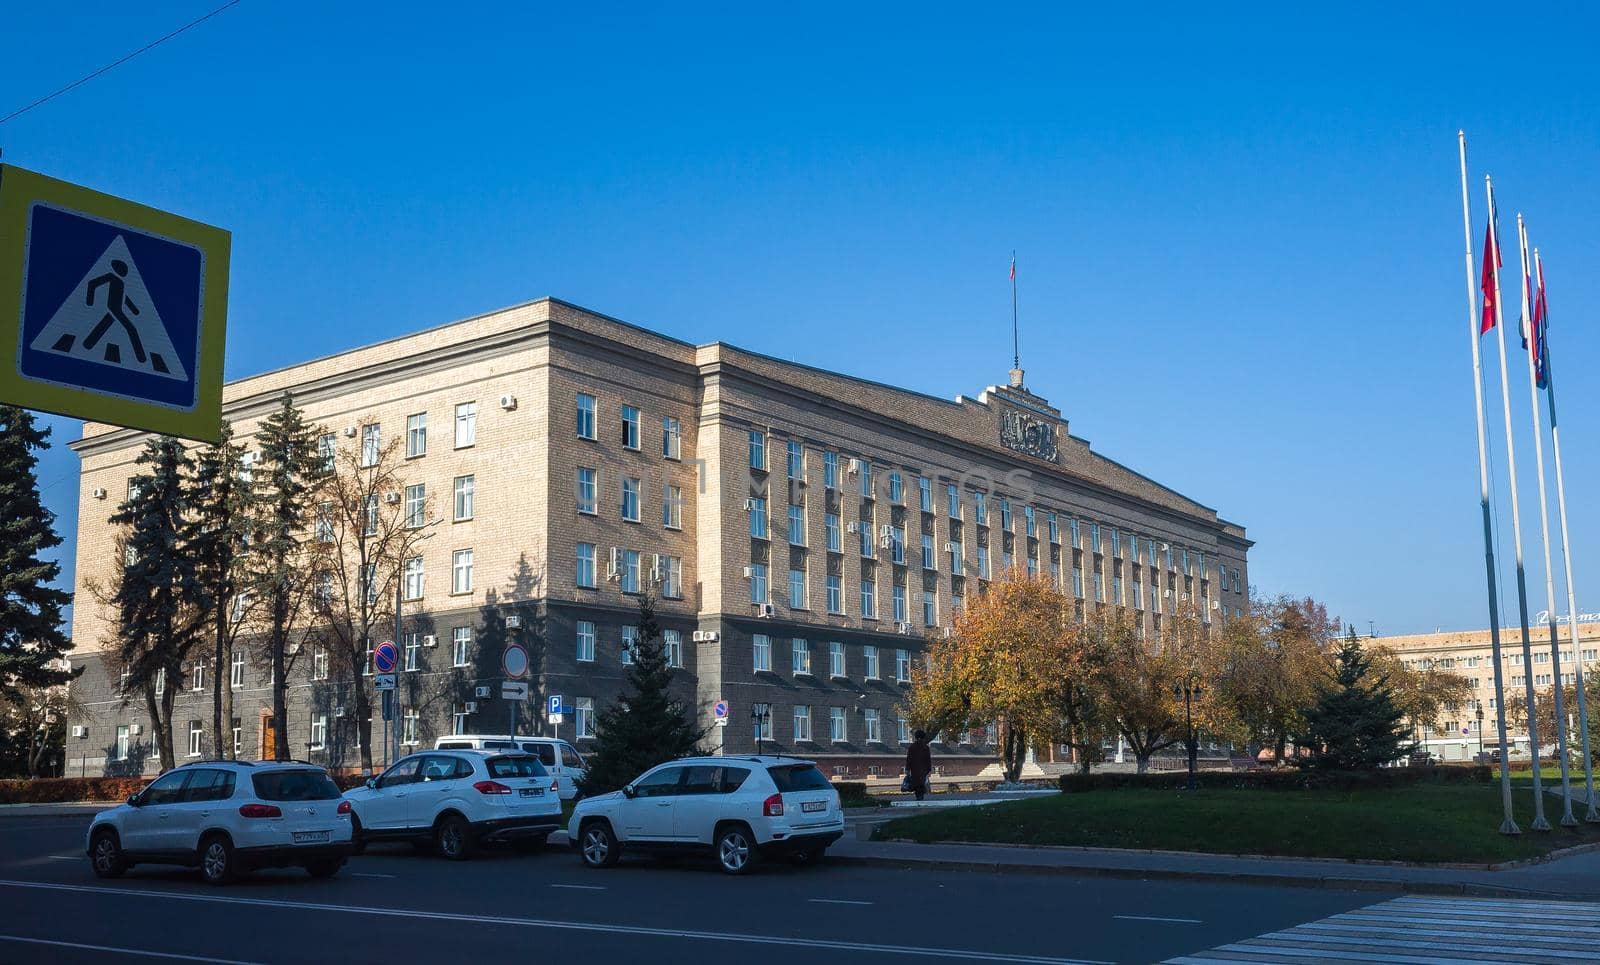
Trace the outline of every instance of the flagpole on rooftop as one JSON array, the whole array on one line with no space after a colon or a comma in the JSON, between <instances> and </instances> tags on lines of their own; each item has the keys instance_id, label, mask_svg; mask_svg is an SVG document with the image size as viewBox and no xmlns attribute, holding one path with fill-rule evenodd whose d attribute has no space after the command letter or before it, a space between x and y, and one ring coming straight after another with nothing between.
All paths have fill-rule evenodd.
<instances>
[{"instance_id":1,"label":"flagpole on rooftop","mask_svg":"<svg viewBox=\"0 0 1600 965\"><path fill-rule=\"evenodd\" d=\"M1485 176L1489 221L1490 249L1494 257L1487 259L1492 271L1494 296L1495 326L1498 346L1509 477L1524 674L1524 686L1533 780L1535 815L1530 827L1539 832L1552 830L1545 816L1540 763L1540 746L1532 672L1533 663L1528 614L1520 522L1520 508L1513 428L1509 403L1509 383L1503 320L1503 304L1501 295L1498 229L1491 177Z\"/></svg>"},{"instance_id":2,"label":"flagpole on rooftop","mask_svg":"<svg viewBox=\"0 0 1600 965\"><path fill-rule=\"evenodd\" d=\"M1575 600L1574 580L1569 542L1563 472L1553 384L1553 366L1550 356L1547 304L1544 300L1544 280L1540 253L1534 248L1534 259L1541 308L1539 346L1543 355L1546 394L1550 419L1561 539L1569 613L1568 636L1574 649L1576 690L1578 696L1582 757L1584 766L1587 804L1586 821L1600 823L1595 789L1593 762L1591 755L1584 663L1578 635L1578 612Z\"/></svg>"},{"instance_id":3,"label":"flagpole on rooftop","mask_svg":"<svg viewBox=\"0 0 1600 965\"><path fill-rule=\"evenodd\" d=\"M1483 532L1485 555L1496 715L1500 753L1500 779L1503 815L1500 833L1513 835L1521 832L1514 819L1509 771L1509 752L1504 694L1494 551L1489 493L1485 423L1485 410L1482 385L1479 323L1471 238L1470 208L1466 161L1464 132L1458 131L1468 300L1469 340L1471 348Z\"/></svg>"},{"instance_id":4,"label":"flagpole on rooftop","mask_svg":"<svg viewBox=\"0 0 1600 965\"><path fill-rule=\"evenodd\" d=\"M1522 268L1521 305L1522 317L1529 349L1527 355L1531 413L1539 489L1539 503L1547 600L1547 621L1550 644L1552 673L1554 682L1554 724L1556 731L1563 805L1563 812L1559 822L1563 827L1573 827L1578 823L1572 812L1567 730L1556 615L1556 606L1550 547L1541 419L1539 413L1536 356L1541 344L1531 306L1530 279L1531 264L1525 223L1522 214L1518 213L1517 217L1520 263ZM1535 770L1539 766L1535 752Z\"/></svg>"}]
</instances>

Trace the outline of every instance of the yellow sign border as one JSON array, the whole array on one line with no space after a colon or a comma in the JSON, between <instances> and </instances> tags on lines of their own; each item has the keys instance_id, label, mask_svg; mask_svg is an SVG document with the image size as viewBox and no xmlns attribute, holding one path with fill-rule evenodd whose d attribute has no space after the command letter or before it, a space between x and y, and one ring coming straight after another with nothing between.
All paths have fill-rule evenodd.
<instances>
[{"instance_id":1,"label":"yellow sign border","mask_svg":"<svg viewBox=\"0 0 1600 965\"><path fill-rule=\"evenodd\" d=\"M231 232L8 164L0 164L0 402L92 421L214 443L220 435L222 386L227 313ZM28 211L34 202L42 202L192 245L204 252L204 276L196 370L196 404L188 410L132 400L84 388L72 388L22 377L18 365Z\"/></svg>"}]
</instances>

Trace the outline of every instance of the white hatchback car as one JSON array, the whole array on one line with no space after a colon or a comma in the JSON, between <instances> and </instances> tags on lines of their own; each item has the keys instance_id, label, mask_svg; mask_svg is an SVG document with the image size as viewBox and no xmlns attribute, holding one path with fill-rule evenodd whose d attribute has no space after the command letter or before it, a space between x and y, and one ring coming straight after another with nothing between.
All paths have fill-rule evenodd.
<instances>
[{"instance_id":1,"label":"white hatchback car","mask_svg":"<svg viewBox=\"0 0 1600 965\"><path fill-rule=\"evenodd\" d=\"M590 868L613 866L625 850L685 850L713 854L724 873L748 873L761 856L787 856L799 862L816 862L844 832L844 817L838 793L813 762L790 756L688 757L650 769L622 790L582 800L576 806L567 827L570 841Z\"/></svg>"},{"instance_id":2,"label":"white hatchback car","mask_svg":"<svg viewBox=\"0 0 1600 965\"><path fill-rule=\"evenodd\" d=\"M557 784L535 756L519 752L477 751L423 751L401 759L382 774L345 793L351 807L356 850L373 840L396 839L430 842L439 855L454 860L466 858L482 841L513 840L542 845L549 834L559 829L562 806Z\"/></svg>"},{"instance_id":3,"label":"white hatchback car","mask_svg":"<svg viewBox=\"0 0 1600 965\"><path fill-rule=\"evenodd\" d=\"M85 845L95 874L114 879L139 862L198 866L208 882L222 885L246 870L263 867L302 866L315 877L334 876L352 851L350 808L323 767L301 763L206 761L183 765L165 773L120 806L97 814L91 822Z\"/></svg>"}]
</instances>

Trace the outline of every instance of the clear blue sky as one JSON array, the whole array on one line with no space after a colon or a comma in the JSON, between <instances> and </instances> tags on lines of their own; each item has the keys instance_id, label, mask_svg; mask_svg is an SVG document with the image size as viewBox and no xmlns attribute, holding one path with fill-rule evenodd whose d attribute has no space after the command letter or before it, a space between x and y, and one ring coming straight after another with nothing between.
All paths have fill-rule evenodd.
<instances>
[{"instance_id":1,"label":"clear blue sky","mask_svg":"<svg viewBox=\"0 0 1600 965\"><path fill-rule=\"evenodd\" d=\"M548 294L695 341L718 340L947 397L1001 381L1010 362L1008 258L1019 250L1024 361L1030 386L1052 400L1095 447L1248 526L1257 591L1316 595L1346 619L1390 633L1485 625L1455 139L1458 126L1470 134L1475 233L1482 235L1481 173L1495 172L1504 216L1525 210L1548 262L1582 611L1600 610L1600 413L1595 263L1600 263L1595 15L1577 8L1509 18L1504 7L1376 5L1279 14L1154 4L1124 18L1075 6L828 6L769 12L732 4L683 13L613 5L245 3L0 130L6 160L230 228L234 239L227 375L237 377ZM104 64L216 5L202 2L15 6L0 33L0 114ZM1524 361L1511 357L1533 610L1544 608ZM62 448L46 457L42 477L71 549L77 458ZM77 423L51 418L59 442L77 436ZM1509 505L1500 514L1509 562Z\"/></svg>"}]
</instances>

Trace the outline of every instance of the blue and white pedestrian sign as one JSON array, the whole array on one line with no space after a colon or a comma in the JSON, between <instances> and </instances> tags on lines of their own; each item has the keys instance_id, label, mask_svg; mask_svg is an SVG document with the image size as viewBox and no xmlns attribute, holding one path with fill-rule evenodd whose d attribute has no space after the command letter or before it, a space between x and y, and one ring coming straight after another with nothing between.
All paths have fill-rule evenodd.
<instances>
[{"instance_id":1,"label":"blue and white pedestrian sign","mask_svg":"<svg viewBox=\"0 0 1600 965\"><path fill-rule=\"evenodd\" d=\"M212 441L220 432L220 406L230 238L226 231L8 165L0 165L0 401L111 424Z\"/></svg>"}]
</instances>

